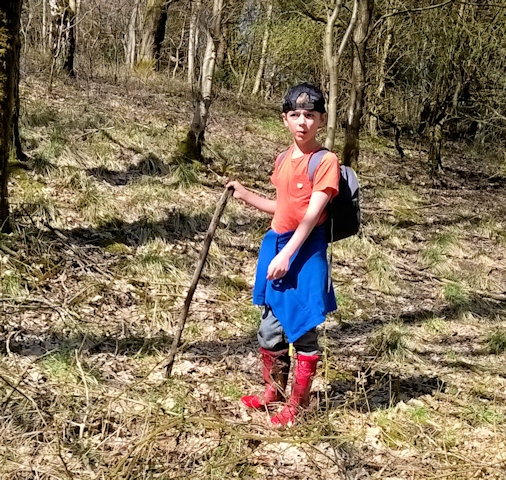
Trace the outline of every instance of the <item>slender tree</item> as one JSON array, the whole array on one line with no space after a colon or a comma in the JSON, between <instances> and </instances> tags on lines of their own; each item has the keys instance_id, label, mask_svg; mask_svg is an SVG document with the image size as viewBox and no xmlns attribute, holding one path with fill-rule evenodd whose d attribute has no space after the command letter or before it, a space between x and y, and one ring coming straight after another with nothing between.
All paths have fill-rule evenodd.
<instances>
[{"instance_id":1,"label":"slender tree","mask_svg":"<svg viewBox=\"0 0 506 480\"><path fill-rule=\"evenodd\" d=\"M357 22L353 32L351 77L350 81L351 85L350 96L345 121L345 137L342 158L345 165L357 166L359 150L359 135L362 119L362 114L364 106L364 96L366 84L366 46L374 5L374 0L358 0L358 11Z\"/></svg>"},{"instance_id":2,"label":"slender tree","mask_svg":"<svg viewBox=\"0 0 506 480\"><path fill-rule=\"evenodd\" d=\"M252 92L253 95L257 95L260 90L262 79L264 74L267 57L268 48L269 40L271 29L271 23L273 7L273 3L272 0L267 0L266 7L266 12L265 27L262 40L262 45L259 63Z\"/></svg>"},{"instance_id":3,"label":"slender tree","mask_svg":"<svg viewBox=\"0 0 506 480\"><path fill-rule=\"evenodd\" d=\"M358 0L354 0L352 12L351 16L344 34L339 43L336 37L335 32L336 23L342 11L344 0L335 0L328 11L324 37L324 59L327 67L329 80L328 118L327 125L327 137L325 143L326 148L332 149L334 145L338 121L337 103L339 86L339 73L340 61L351 34L354 30L357 19Z\"/></svg>"},{"instance_id":4,"label":"slender tree","mask_svg":"<svg viewBox=\"0 0 506 480\"><path fill-rule=\"evenodd\" d=\"M18 91L19 75L20 31L20 23L22 0L3 0L0 4L0 230L5 231L10 231L8 194L7 189L8 171L7 167L13 146L14 133L13 129L14 117L16 109L16 95Z\"/></svg>"},{"instance_id":5,"label":"slender tree","mask_svg":"<svg viewBox=\"0 0 506 480\"><path fill-rule=\"evenodd\" d=\"M394 23L395 17L390 16L383 21L379 29L378 40L375 45L376 51L374 56L375 60L375 66L374 71L371 77L374 77L372 92L369 98L369 134L375 138L378 133L378 129L380 108L385 87L387 71L386 71L388 58L390 54L393 38ZM394 11L398 10L395 5L398 0L393 0L393 5L387 7Z\"/></svg>"},{"instance_id":6,"label":"slender tree","mask_svg":"<svg viewBox=\"0 0 506 480\"><path fill-rule=\"evenodd\" d=\"M135 0L132 9L129 19L128 24L127 31L125 37L124 50L125 48L125 59L126 63L130 68L134 68L136 64L137 52L137 21L139 13L140 3L141 0Z\"/></svg>"},{"instance_id":7,"label":"slender tree","mask_svg":"<svg viewBox=\"0 0 506 480\"><path fill-rule=\"evenodd\" d=\"M223 6L223 0L213 0L211 13L205 27L206 45L202 60L200 71L200 78L194 91L194 111L190 129L182 146L182 153L184 157L191 159L202 160L202 149L209 112L212 101L212 94L216 61L217 46L220 39L221 25L221 17Z\"/></svg>"},{"instance_id":8,"label":"slender tree","mask_svg":"<svg viewBox=\"0 0 506 480\"><path fill-rule=\"evenodd\" d=\"M76 29L76 22L79 3L75 0L49 0L50 11L52 19L51 30L53 61L52 72L55 66L60 68L70 76L75 76Z\"/></svg>"},{"instance_id":9,"label":"slender tree","mask_svg":"<svg viewBox=\"0 0 506 480\"><path fill-rule=\"evenodd\" d=\"M201 13L201 0L195 0L191 2L191 8L189 28L188 41L187 68L187 81L190 86L193 86L197 77L196 66L196 54L199 43L199 17Z\"/></svg>"}]
</instances>

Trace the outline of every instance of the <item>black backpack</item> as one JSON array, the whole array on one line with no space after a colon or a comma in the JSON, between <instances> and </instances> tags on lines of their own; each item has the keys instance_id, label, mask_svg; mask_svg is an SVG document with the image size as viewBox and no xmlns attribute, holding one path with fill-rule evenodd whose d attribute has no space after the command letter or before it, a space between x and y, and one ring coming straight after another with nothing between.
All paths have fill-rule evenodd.
<instances>
[{"instance_id":1,"label":"black backpack","mask_svg":"<svg viewBox=\"0 0 506 480\"><path fill-rule=\"evenodd\" d=\"M360 189L358 179L354 170L350 167L342 165L340 167L340 177L337 196L332 199L327 206L329 213L329 217L326 223L327 231L327 238L329 242L337 241L359 233L361 219L360 204ZM328 151L328 149L322 148L312 154L309 160L308 173L310 181L313 182L314 174L324 156ZM277 166L281 163L285 157L287 151L281 153L277 160Z\"/></svg>"}]
</instances>

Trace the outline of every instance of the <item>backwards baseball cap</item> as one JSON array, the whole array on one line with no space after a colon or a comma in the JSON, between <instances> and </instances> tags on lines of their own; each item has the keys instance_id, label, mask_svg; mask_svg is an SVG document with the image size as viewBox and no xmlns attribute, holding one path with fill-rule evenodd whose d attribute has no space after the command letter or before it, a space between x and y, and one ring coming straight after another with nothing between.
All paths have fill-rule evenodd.
<instances>
[{"instance_id":1,"label":"backwards baseball cap","mask_svg":"<svg viewBox=\"0 0 506 480\"><path fill-rule=\"evenodd\" d=\"M311 84L305 82L290 88L285 96L282 108L283 113L300 109L303 110L316 111L322 113L326 113L324 96L321 90L317 87Z\"/></svg>"}]
</instances>

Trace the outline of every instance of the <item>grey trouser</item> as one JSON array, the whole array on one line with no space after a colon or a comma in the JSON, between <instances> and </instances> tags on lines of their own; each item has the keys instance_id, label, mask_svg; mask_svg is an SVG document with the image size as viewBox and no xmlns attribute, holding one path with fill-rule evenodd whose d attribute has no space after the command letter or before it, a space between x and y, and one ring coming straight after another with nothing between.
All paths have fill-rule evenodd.
<instances>
[{"instance_id":1,"label":"grey trouser","mask_svg":"<svg viewBox=\"0 0 506 480\"><path fill-rule=\"evenodd\" d=\"M282 326L271 310L269 306L262 306L262 320L257 335L258 341L261 347L270 350L280 350L288 348L288 341ZM293 343L294 348L297 353L308 355L314 355L319 353L318 334L315 327L304 334Z\"/></svg>"}]
</instances>

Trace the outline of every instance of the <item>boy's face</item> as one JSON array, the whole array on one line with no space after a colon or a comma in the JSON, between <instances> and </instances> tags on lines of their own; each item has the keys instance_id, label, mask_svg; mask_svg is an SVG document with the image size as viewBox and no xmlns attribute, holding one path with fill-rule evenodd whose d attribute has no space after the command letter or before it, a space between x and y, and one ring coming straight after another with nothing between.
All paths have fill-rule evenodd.
<instances>
[{"instance_id":1,"label":"boy's face","mask_svg":"<svg viewBox=\"0 0 506 480\"><path fill-rule=\"evenodd\" d=\"M313 142L320 127L325 123L326 115L313 110L308 110L298 109L281 114L284 124L288 129L297 143L304 144L309 144Z\"/></svg>"}]
</instances>

